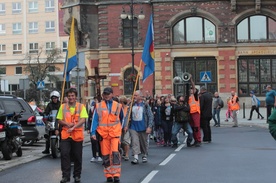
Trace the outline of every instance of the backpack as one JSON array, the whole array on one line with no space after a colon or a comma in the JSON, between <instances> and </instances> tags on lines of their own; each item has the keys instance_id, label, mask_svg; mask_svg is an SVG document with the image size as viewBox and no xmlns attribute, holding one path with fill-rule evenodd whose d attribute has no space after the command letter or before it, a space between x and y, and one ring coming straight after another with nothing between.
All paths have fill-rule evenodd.
<instances>
[{"instance_id":1,"label":"backpack","mask_svg":"<svg viewBox=\"0 0 276 183\"><path fill-rule=\"evenodd\" d=\"M257 108L259 108L261 103L260 104L260 100L256 97L257 104Z\"/></svg>"}]
</instances>

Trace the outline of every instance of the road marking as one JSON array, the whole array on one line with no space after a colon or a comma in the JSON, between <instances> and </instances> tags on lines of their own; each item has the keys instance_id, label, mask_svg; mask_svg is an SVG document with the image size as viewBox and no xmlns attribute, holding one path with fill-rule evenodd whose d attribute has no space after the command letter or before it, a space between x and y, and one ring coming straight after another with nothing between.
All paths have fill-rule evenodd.
<instances>
[{"instance_id":1,"label":"road marking","mask_svg":"<svg viewBox=\"0 0 276 183\"><path fill-rule=\"evenodd\" d=\"M177 149L175 149L176 152L180 151L182 148L186 146L185 144L181 144Z\"/></svg>"},{"instance_id":2,"label":"road marking","mask_svg":"<svg viewBox=\"0 0 276 183\"><path fill-rule=\"evenodd\" d=\"M159 164L161 166L165 165L177 154L170 154L164 161Z\"/></svg>"},{"instance_id":3,"label":"road marking","mask_svg":"<svg viewBox=\"0 0 276 183\"><path fill-rule=\"evenodd\" d=\"M158 173L158 170L154 170L150 172L141 183L149 183L154 176Z\"/></svg>"}]
</instances>

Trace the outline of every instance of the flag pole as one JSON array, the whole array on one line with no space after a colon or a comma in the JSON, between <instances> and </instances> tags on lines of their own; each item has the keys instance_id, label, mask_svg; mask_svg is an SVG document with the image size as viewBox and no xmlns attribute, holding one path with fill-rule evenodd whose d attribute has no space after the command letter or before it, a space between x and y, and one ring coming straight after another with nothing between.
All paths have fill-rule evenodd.
<instances>
[{"instance_id":1,"label":"flag pole","mask_svg":"<svg viewBox=\"0 0 276 183\"><path fill-rule=\"evenodd\" d=\"M134 98L134 96L137 86L140 75L142 60L142 58L140 61L139 68L136 78L134 88L132 95L130 106L130 111L129 109L128 117L126 122L126 126L128 126L130 118L130 116L132 109Z\"/></svg>"},{"instance_id":2,"label":"flag pole","mask_svg":"<svg viewBox=\"0 0 276 183\"><path fill-rule=\"evenodd\" d=\"M66 53L66 56L65 63L66 61L65 66L64 72L63 76L64 74L63 79L62 92L60 93L62 93L60 101L61 101L62 104L64 96L65 83L67 75L67 71L68 61L68 57Z\"/></svg>"}]
</instances>

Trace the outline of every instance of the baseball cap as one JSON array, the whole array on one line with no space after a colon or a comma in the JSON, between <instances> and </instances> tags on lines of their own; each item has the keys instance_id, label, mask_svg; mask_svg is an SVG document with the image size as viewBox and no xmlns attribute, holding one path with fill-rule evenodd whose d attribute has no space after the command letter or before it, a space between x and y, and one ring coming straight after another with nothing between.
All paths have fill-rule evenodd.
<instances>
[{"instance_id":1,"label":"baseball cap","mask_svg":"<svg viewBox=\"0 0 276 183\"><path fill-rule=\"evenodd\" d=\"M103 94L110 95L108 94L113 93L113 89L109 87L107 87L103 90Z\"/></svg>"}]
</instances>

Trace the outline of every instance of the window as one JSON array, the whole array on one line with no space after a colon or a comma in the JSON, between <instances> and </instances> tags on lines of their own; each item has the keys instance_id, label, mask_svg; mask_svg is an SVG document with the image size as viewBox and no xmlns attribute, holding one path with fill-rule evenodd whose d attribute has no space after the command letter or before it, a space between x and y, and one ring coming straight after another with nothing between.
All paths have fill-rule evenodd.
<instances>
[{"instance_id":1,"label":"window","mask_svg":"<svg viewBox=\"0 0 276 183\"><path fill-rule=\"evenodd\" d=\"M15 14L21 13L21 3L19 2L15 2L13 3L12 4L12 13Z\"/></svg>"},{"instance_id":2,"label":"window","mask_svg":"<svg viewBox=\"0 0 276 183\"><path fill-rule=\"evenodd\" d=\"M22 30L21 23L13 23L13 34L21 34L22 32Z\"/></svg>"},{"instance_id":3,"label":"window","mask_svg":"<svg viewBox=\"0 0 276 183\"><path fill-rule=\"evenodd\" d=\"M132 72L132 68L129 68L125 70L124 75L124 94L127 95L132 95L133 91L133 88L135 83L133 81L129 81L128 78L130 74L131 76ZM137 75L137 70L134 70L134 74ZM136 89L139 90L139 81Z\"/></svg>"},{"instance_id":4,"label":"window","mask_svg":"<svg viewBox=\"0 0 276 183\"><path fill-rule=\"evenodd\" d=\"M22 74L22 67L15 67L15 74Z\"/></svg>"},{"instance_id":5,"label":"window","mask_svg":"<svg viewBox=\"0 0 276 183\"><path fill-rule=\"evenodd\" d=\"M131 45L132 43L132 31L131 26L132 20L127 19L123 19L123 46L125 47L129 47L133 45ZM138 44L138 20L139 19L135 18L133 20L133 30L134 36L133 34L134 40L134 45L137 46Z\"/></svg>"},{"instance_id":6,"label":"window","mask_svg":"<svg viewBox=\"0 0 276 183\"><path fill-rule=\"evenodd\" d=\"M29 46L29 53L38 53L38 43L30 43Z\"/></svg>"},{"instance_id":7,"label":"window","mask_svg":"<svg viewBox=\"0 0 276 183\"><path fill-rule=\"evenodd\" d=\"M271 85L275 90L276 86L275 84L276 80L276 57L274 56L271 56L267 57L239 57L238 62L238 75L239 93L240 95L249 96L249 92L252 90L254 91L256 95L265 95L267 85Z\"/></svg>"},{"instance_id":8,"label":"window","mask_svg":"<svg viewBox=\"0 0 276 183\"><path fill-rule=\"evenodd\" d=\"M5 34L6 33L5 24L0 24L0 35L3 34Z\"/></svg>"},{"instance_id":9,"label":"window","mask_svg":"<svg viewBox=\"0 0 276 183\"><path fill-rule=\"evenodd\" d=\"M49 66L48 71L51 72L55 72L55 66Z\"/></svg>"},{"instance_id":10,"label":"window","mask_svg":"<svg viewBox=\"0 0 276 183\"><path fill-rule=\"evenodd\" d=\"M177 44L196 43L215 43L216 41L216 28L214 24L208 20L204 18L200 17L190 17L183 19L176 23L173 27L173 44Z\"/></svg>"},{"instance_id":11,"label":"window","mask_svg":"<svg viewBox=\"0 0 276 183\"><path fill-rule=\"evenodd\" d=\"M45 12L54 12L55 9L54 0L46 0L45 3Z\"/></svg>"},{"instance_id":12,"label":"window","mask_svg":"<svg viewBox=\"0 0 276 183\"><path fill-rule=\"evenodd\" d=\"M29 25L29 32L30 34L37 33L38 33L38 22L30 22Z\"/></svg>"},{"instance_id":13,"label":"window","mask_svg":"<svg viewBox=\"0 0 276 183\"><path fill-rule=\"evenodd\" d=\"M17 91L19 89L19 85L17 84L10 84L9 87L9 91ZM18 108L17 105L16 108Z\"/></svg>"},{"instance_id":14,"label":"window","mask_svg":"<svg viewBox=\"0 0 276 183\"><path fill-rule=\"evenodd\" d=\"M0 44L0 54L5 54L6 52L6 45L4 44Z\"/></svg>"},{"instance_id":15,"label":"window","mask_svg":"<svg viewBox=\"0 0 276 183\"><path fill-rule=\"evenodd\" d=\"M256 16L251 16L242 20L237 26L237 41L241 43L242 42L261 42L276 41L276 21L271 18L261 15L254 15Z\"/></svg>"},{"instance_id":16,"label":"window","mask_svg":"<svg viewBox=\"0 0 276 183\"><path fill-rule=\"evenodd\" d=\"M199 77L202 72L209 71L211 74L211 82L208 82L207 89L209 92L213 93L217 90L218 86L217 79L217 63L216 58L212 57L195 57L197 58L191 57L186 57L182 58L176 58L174 62L174 78L175 76L179 76L181 77L184 72L187 72L191 74L193 78L195 85L204 85L204 83L200 81L203 79ZM181 84L174 84L174 95L177 96L182 95L187 92L186 91L185 86L183 82L179 83Z\"/></svg>"},{"instance_id":17,"label":"window","mask_svg":"<svg viewBox=\"0 0 276 183\"><path fill-rule=\"evenodd\" d=\"M67 41L63 41L62 44L62 51L65 52L67 51L68 46L68 42Z\"/></svg>"},{"instance_id":18,"label":"window","mask_svg":"<svg viewBox=\"0 0 276 183\"><path fill-rule=\"evenodd\" d=\"M36 1L32 1L30 2L29 3L29 13L39 12L38 11L38 2Z\"/></svg>"},{"instance_id":19,"label":"window","mask_svg":"<svg viewBox=\"0 0 276 183\"><path fill-rule=\"evenodd\" d=\"M46 21L46 27L45 32L54 32L55 30L55 22L53 21Z\"/></svg>"},{"instance_id":20,"label":"window","mask_svg":"<svg viewBox=\"0 0 276 183\"><path fill-rule=\"evenodd\" d=\"M55 42L46 42L46 52L48 53L53 49L55 48Z\"/></svg>"},{"instance_id":21,"label":"window","mask_svg":"<svg viewBox=\"0 0 276 183\"><path fill-rule=\"evenodd\" d=\"M13 54L22 54L22 44L13 44Z\"/></svg>"},{"instance_id":22,"label":"window","mask_svg":"<svg viewBox=\"0 0 276 183\"><path fill-rule=\"evenodd\" d=\"M6 67L0 67L0 75L6 75Z\"/></svg>"},{"instance_id":23,"label":"window","mask_svg":"<svg viewBox=\"0 0 276 183\"><path fill-rule=\"evenodd\" d=\"M4 15L6 10L5 9L5 4L4 3L0 3L0 15Z\"/></svg>"}]
</instances>

